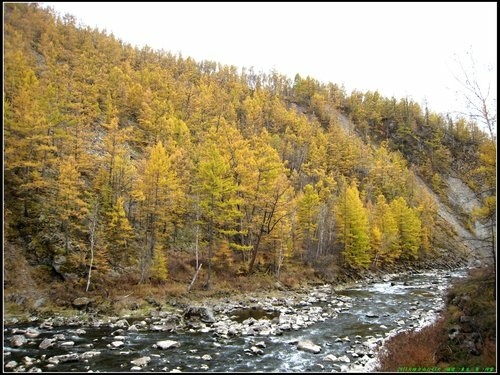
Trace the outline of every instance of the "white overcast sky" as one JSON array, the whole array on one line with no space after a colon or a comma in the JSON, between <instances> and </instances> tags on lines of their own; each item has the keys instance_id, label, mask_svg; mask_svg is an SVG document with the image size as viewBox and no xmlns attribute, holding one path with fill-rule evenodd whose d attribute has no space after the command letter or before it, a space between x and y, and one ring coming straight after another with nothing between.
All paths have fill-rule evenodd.
<instances>
[{"instance_id":1,"label":"white overcast sky","mask_svg":"<svg viewBox=\"0 0 500 375\"><path fill-rule=\"evenodd\" d=\"M456 62L457 56L466 66L470 66L466 53L472 50L483 87L490 83L496 99L497 55L497 2L443 3L263 3L176 3L172 2L154 3L105 3L47 3L62 15L68 13L74 15L81 24L107 31L123 41L139 47L146 45L192 57L198 61L207 60L268 72L273 69L292 78L298 73L304 77L308 75L324 83L331 82L344 85L349 94L352 90L377 90L384 96L400 98L408 96L422 105L426 98L431 110L443 113L463 110L462 101L456 93L457 83L453 76L460 72Z\"/></svg>"}]
</instances>

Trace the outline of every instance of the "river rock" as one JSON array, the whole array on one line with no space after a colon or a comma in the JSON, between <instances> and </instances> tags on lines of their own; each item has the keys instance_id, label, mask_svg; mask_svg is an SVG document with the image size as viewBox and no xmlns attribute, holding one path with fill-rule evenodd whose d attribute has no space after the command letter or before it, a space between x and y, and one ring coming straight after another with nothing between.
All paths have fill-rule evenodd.
<instances>
[{"instance_id":1,"label":"river rock","mask_svg":"<svg viewBox=\"0 0 500 375\"><path fill-rule=\"evenodd\" d=\"M24 357L23 358L23 363L27 366L31 366L35 360L35 358L31 358L31 357L26 356Z\"/></svg>"},{"instance_id":2,"label":"river rock","mask_svg":"<svg viewBox=\"0 0 500 375\"><path fill-rule=\"evenodd\" d=\"M102 353L99 351L89 351L82 353L79 358L86 359L93 357L97 355L99 355Z\"/></svg>"},{"instance_id":3,"label":"river rock","mask_svg":"<svg viewBox=\"0 0 500 375\"><path fill-rule=\"evenodd\" d=\"M293 317L294 316L290 315L281 314L279 317L278 323L281 329L282 325L283 326L291 327L291 325L293 321Z\"/></svg>"},{"instance_id":4,"label":"river rock","mask_svg":"<svg viewBox=\"0 0 500 375\"><path fill-rule=\"evenodd\" d=\"M368 318L378 318L379 316L379 315L372 313L367 313L365 316Z\"/></svg>"},{"instance_id":5,"label":"river rock","mask_svg":"<svg viewBox=\"0 0 500 375\"><path fill-rule=\"evenodd\" d=\"M256 343L255 342L255 346L258 348L266 348L266 345L264 341L260 341Z\"/></svg>"},{"instance_id":6,"label":"river rock","mask_svg":"<svg viewBox=\"0 0 500 375\"><path fill-rule=\"evenodd\" d=\"M175 348L180 346L180 343L177 341L169 340L166 340L162 341L158 341L156 344L156 346L160 349L165 350L171 348Z\"/></svg>"},{"instance_id":7,"label":"river rock","mask_svg":"<svg viewBox=\"0 0 500 375\"><path fill-rule=\"evenodd\" d=\"M10 341L11 345L15 347L19 347L23 345L28 341L25 336L21 335L15 335L11 337Z\"/></svg>"},{"instance_id":8,"label":"river rock","mask_svg":"<svg viewBox=\"0 0 500 375\"><path fill-rule=\"evenodd\" d=\"M320 352L321 351L321 347L320 346L315 344L308 340L302 340L304 341L299 341L297 344L297 349L309 352L316 354Z\"/></svg>"},{"instance_id":9,"label":"river rock","mask_svg":"<svg viewBox=\"0 0 500 375\"><path fill-rule=\"evenodd\" d=\"M76 353L71 353L67 354L61 355L51 357L46 360L50 363L55 364L56 364L68 362L78 361L79 357L80 356Z\"/></svg>"},{"instance_id":10,"label":"river rock","mask_svg":"<svg viewBox=\"0 0 500 375\"><path fill-rule=\"evenodd\" d=\"M207 361L213 360L212 359L212 357L208 354L206 354L202 356L201 359Z\"/></svg>"},{"instance_id":11,"label":"river rock","mask_svg":"<svg viewBox=\"0 0 500 375\"><path fill-rule=\"evenodd\" d=\"M118 348L124 346L124 342L122 341L113 341L109 346L109 347Z\"/></svg>"},{"instance_id":12,"label":"river rock","mask_svg":"<svg viewBox=\"0 0 500 375\"><path fill-rule=\"evenodd\" d=\"M255 346L252 346L250 349L250 350L253 354L257 354L260 355L264 354L263 350Z\"/></svg>"},{"instance_id":13,"label":"river rock","mask_svg":"<svg viewBox=\"0 0 500 375\"><path fill-rule=\"evenodd\" d=\"M205 306L188 306L184 313L184 319L189 320L200 320L206 323L214 323L216 320L212 308Z\"/></svg>"},{"instance_id":14,"label":"river rock","mask_svg":"<svg viewBox=\"0 0 500 375\"><path fill-rule=\"evenodd\" d=\"M29 338L35 338L39 336L40 334L40 330L39 332L36 328L30 327L26 329L25 336Z\"/></svg>"},{"instance_id":15,"label":"river rock","mask_svg":"<svg viewBox=\"0 0 500 375\"><path fill-rule=\"evenodd\" d=\"M49 319L48 319L44 321L39 325L40 330L41 329L51 329L53 328L53 324L51 320Z\"/></svg>"},{"instance_id":16,"label":"river rock","mask_svg":"<svg viewBox=\"0 0 500 375\"><path fill-rule=\"evenodd\" d=\"M64 341L66 342L62 342L58 345L61 346L66 346L64 347L70 346L74 346L75 342L73 341Z\"/></svg>"},{"instance_id":17,"label":"river rock","mask_svg":"<svg viewBox=\"0 0 500 375\"><path fill-rule=\"evenodd\" d=\"M136 325L132 325L126 329L130 332L137 332L139 331Z\"/></svg>"},{"instance_id":18,"label":"river rock","mask_svg":"<svg viewBox=\"0 0 500 375\"><path fill-rule=\"evenodd\" d=\"M52 325L58 327L62 326L66 324L64 317L60 316L54 316L52 320Z\"/></svg>"},{"instance_id":19,"label":"river rock","mask_svg":"<svg viewBox=\"0 0 500 375\"><path fill-rule=\"evenodd\" d=\"M130 363L136 366L142 367L147 365L151 359L152 358L148 356L144 356L131 361Z\"/></svg>"},{"instance_id":20,"label":"river rock","mask_svg":"<svg viewBox=\"0 0 500 375\"><path fill-rule=\"evenodd\" d=\"M125 319L121 319L112 324L112 327L124 328L128 328L130 326L127 320Z\"/></svg>"},{"instance_id":21,"label":"river rock","mask_svg":"<svg viewBox=\"0 0 500 375\"><path fill-rule=\"evenodd\" d=\"M338 361L342 362L349 363L351 362L349 358L350 357L348 357L344 355L344 356L339 357L338 360Z\"/></svg>"},{"instance_id":22,"label":"river rock","mask_svg":"<svg viewBox=\"0 0 500 375\"><path fill-rule=\"evenodd\" d=\"M126 334L126 331L123 329L119 329L114 331L110 334L113 336L122 336Z\"/></svg>"},{"instance_id":23,"label":"river rock","mask_svg":"<svg viewBox=\"0 0 500 375\"><path fill-rule=\"evenodd\" d=\"M326 361L331 362L336 362L338 359L335 355L331 354L330 354L324 357L325 362Z\"/></svg>"},{"instance_id":24,"label":"river rock","mask_svg":"<svg viewBox=\"0 0 500 375\"><path fill-rule=\"evenodd\" d=\"M13 361L9 361L6 365L5 363L5 368L10 369L14 368L16 367L18 363L17 362L12 360Z\"/></svg>"},{"instance_id":25,"label":"river rock","mask_svg":"<svg viewBox=\"0 0 500 375\"><path fill-rule=\"evenodd\" d=\"M176 326L171 324L152 324L149 329L152 331L173 332L175 330Z\"/></svg>"},{"instance_id":26,"label":"river rock","mask_svg":"<svg viewBox=\"0 0 500 375\"><path fill-rule=\"evenodd\" d=\"M43 349L43 350L47 349L52 346L53 346L56 340L54 339L45 338L39 345L39 349Z\"/></svg>"}]
</instances>

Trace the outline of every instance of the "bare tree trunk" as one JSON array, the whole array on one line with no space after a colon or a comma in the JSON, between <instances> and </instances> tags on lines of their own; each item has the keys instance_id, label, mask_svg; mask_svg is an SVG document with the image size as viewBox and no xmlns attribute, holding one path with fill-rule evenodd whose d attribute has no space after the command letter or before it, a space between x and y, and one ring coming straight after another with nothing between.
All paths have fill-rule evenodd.
<instances>
[{"instance_id":1,"label":"bare tree trunk","mask_svg":"<svg viewBox=\"0 0 500 375\"><path fill-rule=\"evenodd\" d=\"M197 209L196 218L195 238L195 249L196 265L196 269L198 269L199 265L199 226L200 214L199 209ZM197 197L198 199L199 202L199 197Z\"/></svg>"},{"instance_id":2,"label":"bare tree trunk","mask_svg":"<svg viewBox=\"0 0 500 375\"><path fill-rule=\"evenodd\" d=\"M213 253L214 241L214 221L212 217L211 217L209 221L209 239L208 260L208 265L207 280L206 284L207 290L211 290L211 265ZM214 209L214 197L212 194L211 201L211 205L213 211Z\"/></svg>"},{"instance_id":3,"label":"bare tree trunk","mask_svg":"<svg viewBox=\"0 0 500 375\"><path fill-rule=\"evenodd\" d=\"M90 238L90 252L91 256L88 275L86 287L86 292L88 292L91 280L91 273L93 264L94 256L95 234L95 232L97 224L97 218L98 214L99 202L96 200L94 208L94 212L92 217L92 221L89 226Z\"/></svg>"},{"instance_id":4,"label":"bare tree trunk","mask_svg":"<svg viewBox=\"0 0 500 375\"><path fill-rule=\"evenodd\" d=\"M280 274L280 270L284 260L283 242L281 239L280 244L280 248L279 252L277 269L276 274L277 279L279 282Z\"/></svg>"},{"instance_id":5,"label":"bare tree trunk","mask_svg":"<svg viewBox=\"0 0 500 375\"><path fill-rule=\"evenodd\" d=\"M69 226L67 222L67 220L65 220L63 224L64 232L65 251L66 255L69 254L70 239L69 238Z\"/></svg>"},{"instance_id":6,"label":"bare tree trunk","mask_svg":"<svg viewBox=\"0 0 500 375\"><path fill-rule=\"evenodd\" d=\"M261 238L262 238L264 231L264 223L262 223L261 228L258 235L257 240L252 250L252 255L249 267L248 274L250 274L253 272L254 262L255 262L259 247Z\"/></svg>"},{"instance_id":7,"label":"bare tree trunk","mask_svg":"<svg viewBox=\"0 0 500 375\"><path fill-rule=\"evenodd\" d=\"M202 265L203 264L200 264L196 271L190 284L187 290L189 293L196 280L199 272L200 272Z\"/></svg>"}]
</instances>

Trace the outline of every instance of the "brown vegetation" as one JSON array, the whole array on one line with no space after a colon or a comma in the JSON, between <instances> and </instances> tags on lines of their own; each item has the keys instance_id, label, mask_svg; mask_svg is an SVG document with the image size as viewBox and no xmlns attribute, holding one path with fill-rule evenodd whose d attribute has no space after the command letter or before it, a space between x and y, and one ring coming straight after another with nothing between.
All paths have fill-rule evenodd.
<instances>
[{"instance_id":1,"label":"brown vegetation","mask_svg":"<svg viewBox=\"0 0 500 375\"><path fill-rule=\"evenodd\" d=\"M495 275L491 268L484 268L471 271L467 279L456 282L449 292L447 298L447 308L436 323L419 331L404 332L393 337L387 342L381 353L379 371L397 371L403 368L433 368L437 370L442 369L478 369L495 368L496 362L496 303L494 291Z\"/></svg>"},{"instance_id":2,"label":"brown vegetation","mask_svg":"<svg viewBox=\"0 0 500 375\"><path fill-rule=\"evenodd\" d=\"M419 331L410 331L399 334L393 337L388 341L380 355L380 371L397 371L402 368L431 368L436 366L439 351L442 346L446 344L445 325L445 319L440 319L434 324Z\"/></svg>"}]
</instances>

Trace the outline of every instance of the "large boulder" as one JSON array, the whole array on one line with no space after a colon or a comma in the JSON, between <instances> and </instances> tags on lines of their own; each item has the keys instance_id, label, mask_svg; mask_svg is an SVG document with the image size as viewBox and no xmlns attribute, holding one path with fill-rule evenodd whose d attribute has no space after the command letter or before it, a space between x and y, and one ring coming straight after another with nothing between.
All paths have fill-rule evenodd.
<instances>
[{"instance_id":1,"label":"large boulder","mask_svg":"<svg viewBox=\"0 0 500 375\"><path fill-rule=\"evenodd\" d=\"M47 362L54 364L56 364L68 362L74 362L79 360L79 356L78 353L68 353L70 354L66 354L54 356L47 359Z\"/></svg>"},{"instance_id":2,"label":"large boulder","mask_svg":"<svg viewBox=\"0 0 500 375\"><path fill-rule=\"evenodd\" d=\"M75 280L79 279L77 274L68 272L68 262L67 258L63 255L56 255L53 260L52 262L52 266L56 273L60 275L65 281L71 280Z\"/></svg>"},{"instance_id":3,"label":"large boulder","mask_svg":"<svg viewBox=\"0 0 500 375\"><path fill-rule=\"evenodd\" d=\"M40 334L40 330L39 332L36 328L30 327L26 329L25 336L29 338L35 338L39 336Z\"/></svg>"},{"instance_id":4,"label":"large boulder","mask_svg":"<svg viewBox=\"0 0 500 375\"><path fill-rule=\"evenodd\" d=\"M147 365L151 359L152 358L148 356L144 356L131 361L130 363L136 366L143 367Z\"/></svg>"},{"instance_id":5,"label":"large boulder","mask_svg":"<svg viewBox=\"0 0 500 375\"><path fill-rule=\"evenodd\" d=\"M297 349L309 352L316 354L320 353L321 349L321 347L320 346L315 344L310 341L306 340L302 341L299 341L297 344Z\"/></svg>"},{"instance_id":6,"label":"large boulder","mask_svg":"<svg viewBox=\"0 0 500 375\"><path fill-rule=\"evenodd\" d=\"M191 321L195 320L201 321L207 323L212 323L216 322L212 308L205 306L188 306L184 313L184 319Z\"/></svg>"},{"instance_id":7,"label":"large boulder","mask_svg":"<svg viewBox=\"0 0 500 375\"><path fill-rule=\"evenodd\" d=\"M11 338L10 342L13 347L19 347L27 343L27 340L25 336L21 335L15 335Z\"/></svg>"},{"instance_id":8,"label":"large boulder","mask_svg":"<svg viewBox=\"0 0 500 375\"><path fill-rule=\"evenodd\" d=\"M157 348L164 350L171 348L175 348L180 346L180 343L176 341L170 340L164 340L162 341L158 341L156 344Z\"/></svg>"},{"instance_id":9,"label":"large boulder","mask_svg":"<svg viewBox=\"0 0 500 375\"><path fill-rule=\"evenodd\" d=\"M44 350L49 348L50 347L54 346L55 341L56 341L55 339L45 338L39 345L39 349L40 349Z\"/></svg>"},{"instance_id":10,"label":"large boulder","mask_svg":"<svg viewBox=\"0 0 500 375\"><path fill-rule=\"evenodd\" d=\"M72 305L77 308L80 309L84 309L93 301L89 298L85 297L80 297L73 300Z\"/></svg>"},{"instance_id":11,"label":"large boulder","mask_svg":"<svg viewBox=\"0 0 500 375\"><path fill-rule=\"evenodd\" d=\"M324 360L330 362L335 362L339 359L334 355L332 354L328 354L328 355L324 357Z\"/></svg>"}]
</instances>

